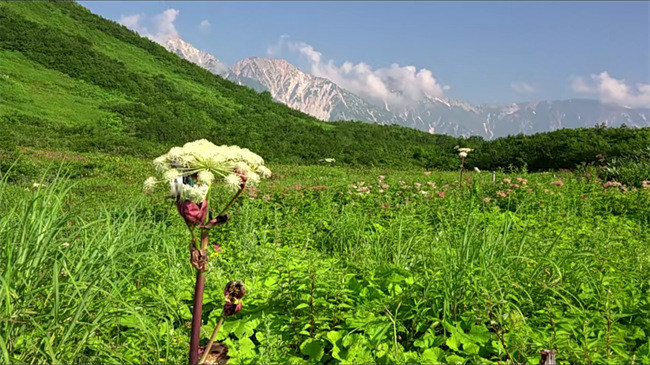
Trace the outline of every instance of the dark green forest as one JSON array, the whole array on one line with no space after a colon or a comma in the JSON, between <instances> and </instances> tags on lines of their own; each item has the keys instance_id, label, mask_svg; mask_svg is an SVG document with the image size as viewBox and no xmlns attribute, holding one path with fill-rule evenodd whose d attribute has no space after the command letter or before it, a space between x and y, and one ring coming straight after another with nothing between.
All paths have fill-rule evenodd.
<instances>
[{"instance_id":1,"label":"dark green forest","mask_svg":"<svg viewBox=\"0 0 650 365\"><path fill-rule=\"evenodd\" d=\"M93 14L85 8L71 1L43 2L3 2L0 21L0 54L4 59L1 71L11 73L13 67L28 62L35 74L49 72L75 85L83 82L110 96L95 105L102 118L88 117L87 122L71 123L61 116L43 111L57 106L44 104L39 109L13 91L31 84L30 74L20 71L20 81L1 81L2 111L0 115L0 147L8 157L16 154L19 146L85 152L95 151L149 158L188 141L205 138L217 144L234 144L254 150L271 163L294 164L313 164L325 158L334 158L338 163L363 166L408 167L416 166L439 169L457 169L459 162L453 146L471 147L476 150L467 160L467 167L491 170L512 167L525 167L530 171L570 168L597 161L597 154L622 158L649 158L650 129L616 128L566 129L527 136L519 135L487 141L479 137L463 138L430 134L400 126L385 126L356 122L326 123L273 101L269 93L259 93L224 79L167 51L160 45L114 22ZM130 55L135 52L146 56L147 63Z\"/></svg>"}]
</instances>

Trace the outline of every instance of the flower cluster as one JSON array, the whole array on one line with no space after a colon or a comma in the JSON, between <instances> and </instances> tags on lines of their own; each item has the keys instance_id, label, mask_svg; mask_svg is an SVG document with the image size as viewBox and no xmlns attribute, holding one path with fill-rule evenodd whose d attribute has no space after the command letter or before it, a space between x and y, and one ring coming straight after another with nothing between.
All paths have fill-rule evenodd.
<instances>
[{"instance_id":1,"label":"flower cluster","mask_svg":"<svg viewBox=\"0 0 650 365\"><path fill-rule=\"evenodd\" d=\"M264 161L261 157L247 149L243 149L237 146L217 146L207 140L204 139L187 143L182 147L173 147L165 154L152 161L156 171L162 178L163 182L169 183L171 196L177 200L177 208L188 224L192 225L203 221L207 212L207 203L206 199L211 184L220 182L234 192L243 189L248 185L254 185L262 178L271 176L270 170L264 166ZM154 177L150 177L144 181L144 188L146 192L151 192L159 180Z\"/></svg>"},{"instance_id":2,"label":"flower cluster","mask_svg":"<svg viewBox=\"0 0 650 365\"><path fill-rule=\"evenodd\" d=\"M270 170L264 166L264 161L261 157L247 149L243 149L237 146L217 146L204 139L185 144L183 147L174 147L165 154L155 159L153 163L157 173L161 175L165 181L170 183L170 194L180 200L188 200L198 204L204 200L211 184L220 180L231 190L236 191L247 185L252 185L258 182L261 178L270 176ZM151 191L158 181L155 177L149 177L144 184L145 191Z\"/></svg>"},{"instance_id":3,"label":"flower cluster","mask_svg":"<svg viewBox=\"0 0 650 365\"><path fill-rule=\"evenodd\" d=\"M458 152L459 153L459 157L464 158L466 158L468 154L469 153L473 151L473 149L469 148L460 148L456 147L456 149Z\"/></svg>"}]
</instances>

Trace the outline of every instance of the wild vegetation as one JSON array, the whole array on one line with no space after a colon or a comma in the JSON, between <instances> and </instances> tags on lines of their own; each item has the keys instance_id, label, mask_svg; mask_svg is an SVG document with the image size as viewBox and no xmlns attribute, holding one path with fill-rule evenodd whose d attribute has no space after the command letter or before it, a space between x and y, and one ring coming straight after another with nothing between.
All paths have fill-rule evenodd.
<instances>
[{"instance_id":1,"label":"wild vegetation","mask_svg":"<svg viewBox=\"0 0 650 365\"><path fill-rule=\"evenodd\" d=\"M527 136L521 135L487 141L479 137L461 138L429 134L403 127L374 125L357 122L325 123L273 101L268 93L259 93L221 78L168 52L161 46L114 22L102 18L73 2L0 2L2 13L0 20L0 86L2 93L0 116L0 148L10 155L5 161L11 161L20 154L16 147L24 146L85 152L100 151L108 153L152 158L167 150L168 146L204 138L218 144L239 145L255 151L272 163L313 164L324 158L334 158L342 165L457 169L458 163L453 147L457 145L477 149L467 167L491 170L526 167L530 171L566 168L574 168L580 164L596 162L598 153L625 162L631 159L650 159L650 129L615 128L567 129Z\"/></svg>"},{"instance_id":2,"label":"wild vegetation","mask_svg":"<svg viewBox=\"0 0 650 365\"><path fill-rule=\"evenodd\" d=\"M275 177L248 191L234 206L230 223L212 232L211 249L204 304L202 342L206 342L222 311L224 284L231 280L242 280L248 288L242 311L225 321L216 340L229 346L230 363L537 363L540 349L557 349L559 363L649 363L650 294L650 190L605 184L594 167L575 172L498 174L493 184L490 173L465 173L469 180L459 188L457 173L346 168L324 165L303 167L271 166ZM184 363L187 359L194 275L187 250L187 231L172 202L164 200L164 188L146 196L140 189L142 180L152 172L149 161L78 153L68 179L53 169L39 185L3 182L0 192L0 237L4 246L0 253L2 326L0 346L5 363ZM42 167L67 156L27 151ZM216 188L213 199L225 201L230 195Z\"/></svg>"},{"instance_id":3,"label":"wild vegetation","mask_svg":"<svg viewBox=\"0 0 650 365\"><path fill-rule=\"evenodd\" d=\"M431 135L401 127L342 122L324 123L272 101L268 95L237 86L171 54L158 45L71 2L0 2L0 362L5 363L127 363L168 364L187 363L195 275L189 259L187 229L163 185L148 194L142 191L142 182L153 173L151 158L195 138L249 148L269 161L273 176L246 191L233 205L230 222L211 231L209 270L206 278L201 345L206 343L223 312L224 286L233 279L245 282L247 292L242 310L225 320L215 340L228 346L229 363L357 364L380 363L439 364L538 363L541 349L556 349L558 364L648 364L650 359L650 129L601 127L488 140ZM463 159L465 170L460 179L457 145L475 149ZM233 194L219 188L210 191L211 199L225 204Z\"/></svg>"}]
</instances>

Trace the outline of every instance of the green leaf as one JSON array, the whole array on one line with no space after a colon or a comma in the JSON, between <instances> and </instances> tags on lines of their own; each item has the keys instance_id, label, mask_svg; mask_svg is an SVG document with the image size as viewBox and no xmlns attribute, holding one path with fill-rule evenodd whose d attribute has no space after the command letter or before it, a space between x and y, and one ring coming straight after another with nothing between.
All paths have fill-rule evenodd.
<instances>
[{"instance_id":1,"label":"green leaf","mask_svg":"<svg viewBox=\"0 0 650 365\"><path fill-rule=\"evenodd\" d=\"M259 319L253 319L251 320L241 321L238 327L234 330L234 334L240 339L247 338L253 335L254 329L259 325L260 321Z\"/></svg>"},{"instance_id":2,"label":"green leaf","mask_svg":"<svg viewBox=\"0 0 650 365\"><path fill-rule=\"evenodd\" d=\"M465 359L459 356L455 355L451 355L446 357L446 364L453 365L461 365L464 363Z\"/></svg>"},{"instance_id":3,"label":"green leaf","mask_svg":"<svg viewBox=\"0 0 650 365\"><path fill-rule=\"evenodd\" d=\"M439 364L444 363L444 359L445 355L443 350L437 347L435 348L430 348L425 350L422 355L422 364Z\"/></svg>"},{"instance_id":4,"label":"green leaf","mask_svg":"<svg viewBox=\"0 0 650 365\"><path fill-rule=\"evenodd\" d=\"M309 306L310 305L306 303L302 303L298 305L295 309L297 310L305 308L308 308Z\"/></svg>"},{"instance_id":5,"label":"green leaf","mask_svg":"<svg viewBox=\"0 0 650 365\"><path fill-rule=\"evenodd\" d=\"M473 325L470 330L469 335L470 338L474 341L480 344L487 344L490 338L489 330L486 327L482 326Z\"/></svg>"},{"instance_id":6,"label":"green leaf","mask_svg":"<svg viewBox=\"0 0 650 365\"><path fill-rule=\"evenodd\" d=\"M242 356L252 356L254 355L254 351L255 345L250 338L246 338L239 340L239 352L240 352Z\"/></svg>"},{"instance_id":7,"label":"green leaf","mask_svg":"<svg viewBox=\"0 0 650 365\"><path fill-rule=\"evenodd\" d=\"M463 347L463 352L470 355L477 355L479 351L480 347L478 345L471 343L467 344L464 344Z\"/></svg>"},{"instance_id":8,"label":"green leaf","mask_svg":"<svg viewBox=\"0 0 650 365\"><path fill-rule=\"evenodd\" d=\"M460 343L459 338L455 332L451 337L447 338L446 343L446 345L450 348L455 351L459 351L459 349Z\"/></svg>"},{"instance_id":9,"label":"green leaf","mask_svg":"<svg viewBox=\"0 0 650 365\"><path fill-rule=\"evenodd\" d=\"M322 342L312 339L308 339L302 343L300 347L302 353L309 356L309 360L315 362L319 362L322 357L324 353L324 348Z\"/></svg>"},{"instance_id":10,"label":"green leaf","mask_svg":"<svg viewBox=\"0 0 650 365\"><path fill-rule=\"evenodd\" d=\"M274 276L268 276L264 282L264 285L268 288L270 288L274 286L277 281L277 278Z\"/></svg>"}]
</instances>

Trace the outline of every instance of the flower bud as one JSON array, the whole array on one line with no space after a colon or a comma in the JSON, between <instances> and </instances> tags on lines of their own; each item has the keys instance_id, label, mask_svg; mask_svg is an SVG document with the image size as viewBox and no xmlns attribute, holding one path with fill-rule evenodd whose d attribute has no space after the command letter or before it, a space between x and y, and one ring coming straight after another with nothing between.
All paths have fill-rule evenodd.
<instances>
[{"instance_id":1,"label":"flower bud","mask_svg":"<svg viewBox=\"0 0 650 365\"><path fill-rule=\"evenodd\" d=\"M208 204L206 200L204 200L198 204L188 200L182 202L178 201L176 205L179 213L183 218L188 226L192 227L196 224L204 221L207 214L207 208Z\"/></svg>"},{"instance_id":2,"label":"flower bud","mask_svg":"<svg viewBox=\"0 0 650 365\"><path fill-rule=\"evenodd\" d=\"M237 313L242 309L243 305L242 298L245 296L246 292L244 285L242 281L237 280L228 282L224 290L224 294L226 302L223 309L223 316L231 316Z\"/></svg>"},{"instance_id":3,"label":"flower bud","mask_svg":"<svg viewBox=\"0 0 650 365\"><path fill-rule=\"evenodd\" d=\"M238 304L234 304L230 302L226 302L223 309L223 316L232 316L239 312L242 308L243 306L243 302L238 300Z\"/></svg>"}]
</instances>

